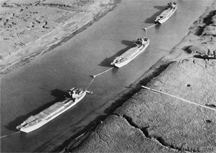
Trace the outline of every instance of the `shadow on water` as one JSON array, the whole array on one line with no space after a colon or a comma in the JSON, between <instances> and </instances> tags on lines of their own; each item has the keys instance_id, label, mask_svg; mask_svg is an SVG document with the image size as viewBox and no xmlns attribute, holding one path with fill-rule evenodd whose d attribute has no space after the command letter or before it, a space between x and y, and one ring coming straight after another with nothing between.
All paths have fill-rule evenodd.
<instances>
[{"instance_id":1,"label":"shadow on water","mask_svg":"<svg viewBox=\"0 0 216 153\"><path fill-rule=\"evenodd\" d=\"M112 74L114 74L118 72L119 68L116 68L112 69Z\"/></svg>"},{"instance_id":2,"label":"shadow on water","mask_svg":"<svg viewBox=\"0 0 216 153\"><path fill-rule=\"evenodd\" d=\"M38 113L47 108L55 103L59 101L61 101L65 99L65 96L69 96L67 94L67 92L57 89L55 89L51 91L51 95L55 97L55 100L52 101L47 103L35 110L34 110L31 112L25 115L17 117L16 119L9 123L5 126L6 128L13 131L18 131L16 130L16 126L17 126L23 122L25 120L32 115L38 114Z\"/></svg>"},{"instance_id":3,"label":"shadow on water","mask_svg":"<svg viewBox=\"0 0 216 153\"><path fill-rule=\"evenodd\" d=\"M155 29L158 30L159 30L159 29L161 26L161 24L156 24Z\"/></svg>"},{"instance_id":4,"label":"shadow on water","mask_svg":"<svg viewBox=\"0 0 216 153\"><path fill-rule=\"evenodd\" d=\"M108 67L113 67L110 65L111 63L114 59L122 54L132 47L134 45L134 41L122 40L122 44L126 45L127 47L117 52L117 53L110 57L103 60L99 65L99 66Z\"/></svg>"},{"instance_id":5,"label":"shadow on water","mask_svg":"<svg viewBox=\"0 0 216 153\"><path fill-rule=\"evenodd\" d=\"M154 14L150 17L145 20L144 23L154 23L155 18L159 15L161 14L161 13L165 8L165 6L154 6L155 9L156 7L159 11Z\"/></svg>"}]
</instances>

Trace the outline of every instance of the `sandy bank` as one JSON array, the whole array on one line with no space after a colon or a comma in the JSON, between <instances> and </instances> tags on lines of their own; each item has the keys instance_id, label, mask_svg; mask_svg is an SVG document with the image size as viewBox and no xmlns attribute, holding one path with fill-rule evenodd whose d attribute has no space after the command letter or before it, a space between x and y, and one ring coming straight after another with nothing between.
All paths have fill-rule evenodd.
<instances>
[{"instance_id":1,"label":"sandy bank","mask_svg":"<svg viewBox=\"0 0 216 153\"><path fill-rule=\"evenodd\" d=\"M147 72L141 81L133 85L135 93L121 106L117 108L114 113L101 122L96 129L92 130L85 140L80 143L67 147L62 152L148 152L212 152L216 152L216 111L211 110L185 103L180 100L147 90L139 88L142 85L146 85L152 88L181 97L202 105L204 105L212 108L216 108L216 56L215 58L216 44L215 26L216 22L216 2L191 26L189 34L170 52L170 54L157 63L154 67Z\"/></svg>"},{"instance_id":2,"label":"sandy bank","mask_svg":"<svg viewBox=\"0 0 216 153\"><path fill-rule=\"evenodd\" d=\"M0 63L1 75L6 73L17 67L21 66L27 63L36 57L41 55L50 50L54 47L69 39L86 28L88 26L114 8L117 1L113 0L90 0L86 1L76 0L68 0L64 1L56 0L33 0L29 1L21 0L10 0L5 2L1 2L0 23L0 43L2 44L0 47Z\"/></svg>"}]
</instances>

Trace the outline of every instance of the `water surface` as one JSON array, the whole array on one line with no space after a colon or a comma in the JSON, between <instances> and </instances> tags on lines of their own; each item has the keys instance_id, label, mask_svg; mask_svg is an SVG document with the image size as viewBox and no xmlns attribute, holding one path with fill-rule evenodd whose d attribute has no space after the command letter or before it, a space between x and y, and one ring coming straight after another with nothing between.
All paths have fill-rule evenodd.
<instances>
[{"instance_id":1,"label":"water surface","mask_svg":"<svg viewBox=\"0 0 216 153\"><path fill-rule=\"evenodd\" d=\"M9 134L14 132L16 126L28 117L42 110L52 104L62 99L64 92L73 86L85 88L91 80L90 75L98 73L109 68L109 64L113 58L122 53L132 45L134 40L144 35L143 28L152 25L155 17L163 10L168 0L122 0L115 9L100 20L84 31L62 45L47 53L42 57L36 59L30 63L4 76L1 80L1 135ZM67 138L68 135L76 133L80 128L86 125L97 116L102 114L108 101L117 95L138 78L170 50L188 33L188 28L204 11L214 0L178 0L178 10L169 20L159 27L148 30L148 36L151 40L150 45L147 50L130 63L120 69L114 69L97 78L90 88L94 93L93 95L87 95L81 102L71 109L41 128L29 134L21 133L2 139L1 148L3 152L31 152L43 147L44 145L52 147L57 145L57 141L52 141L61 138Z\"/></svg>"}]
</instances>

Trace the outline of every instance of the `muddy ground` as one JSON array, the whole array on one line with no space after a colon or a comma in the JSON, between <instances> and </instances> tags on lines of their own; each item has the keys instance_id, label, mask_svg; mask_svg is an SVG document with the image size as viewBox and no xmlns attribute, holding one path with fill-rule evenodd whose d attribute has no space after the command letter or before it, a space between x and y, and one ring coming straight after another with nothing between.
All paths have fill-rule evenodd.
<instances>
[{"instance_id":1,"label":"muddy ground","mask_svg":"<svg viewBox=\"0 0 216 153\"><path fill-rule=\"evenodd\" d=\"M91 130L83 139L84 134L80 135L76 140L71 141L68 146L63 149L62 152L147 152L156 153L160 152L164 153L173 152L216 152L216 62L216 1L212 6L208 8L204 14L190 27L188 35L170 52L170 54L157 63L144 75L142 80L132 85L133 89L133 94L129 93L130 97L122 105L117 107L114 112L109 115L105 120L101 120L100 124L96 128ZM151 88L183 98L207 107L207 109L196 105L190 104L178 99L166 95L141 88L141 85L145 85Z\"/></svg>"},{"instance_id":2,"label":"muddy ground","mask_svg":"<svg viewBox=\"0 0 216 153\"><path fill-rule=\"evenodd\" d=\"M108 117L102 117L96 122L97 126L90 128L85 132L70 140L65 141L63 145L58 149L64 152L152 152L158 153L179 152L216 152L216 113L215 111L186 103L178 99L141 88L141 85L146 85L151 88L178 96L208 107L216 108L216 57L215 53L216 49L216 1L191 27L188 34L170 53L170 54L157 63L143 76L142 80L131 85L132 89L129 93L125 93L124 98L117 101L121 104L115 104L107 111ZM2 45L0 47L0 60L1 74L7 73L12 69L24 64L30 61L34 58L48 51L51 46L60 44L64 38L72 34L72 36L87 26L91 24L107 11L114 7L114 0L99 1L93 0L84 1L78 0L66 0L62 1L56 0L33 0L30 2L27 0L10 0L5 3L1 3L0 22L0 41Z\"/></svg>"},{"instance_id":3,"label":"muddy ground","mask_svg":"<svg viewBox=\"0 0 216 153\"><path fill-rule=\"evenodd\" d=\"M57 0L6 0L8 1L1 0L0 5L0 44L0 65L1 75L6 73L10 71L15 68L19 67L27 63L36 57L41 55L48 51L50 51L56 46L60 44L83 30L115 7L117 0L85 0L87 1L79 0L63 0L65 1Z\"/></svg>"}]
</instances>

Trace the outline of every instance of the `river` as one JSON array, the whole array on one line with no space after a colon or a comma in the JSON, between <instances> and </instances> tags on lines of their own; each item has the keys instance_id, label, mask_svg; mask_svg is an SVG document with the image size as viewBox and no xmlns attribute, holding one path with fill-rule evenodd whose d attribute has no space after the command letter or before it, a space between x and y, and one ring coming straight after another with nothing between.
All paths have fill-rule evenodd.
<instances>
[{"instance_id":1,"label":"river","mask_svg":"<svg viewBox=\"0 0 216 153\"><path fill-rule=\"evenodd\" d=\"M152 25L155 17L163 10L168 0L122 0L115 9L81 33L39 58L37 58L28 64L9 73L1 78L1 136L15 132L15 127L28 117L37 113L45 108L61 99L64 92L73 86L85 88L92 79L90 75L96 74L110 68L109 65L113 58L122 53L132 45L134 40L144 35L143 28ZM95 93L88 95L77 105L60 116L39 129L28 134L20 133L6 137L1 139L1 148L2 152L32 152L38 150L43 150L43 148L59 145L57 140L67 138L75 133L84 127L96 117L103 114L104 110L110 105L108 102L115 97L132 83L136 80L162 57L168 53L188 32L189 27L205 10L207 6L211 5L214 0L178 0L178 7L177 11L169 20L159 27L148 29L148 36L151 40L150 45L147 50L130 63L119 69L114 69L96 78L89 89Z\"/></svg>"}]
</instances>

